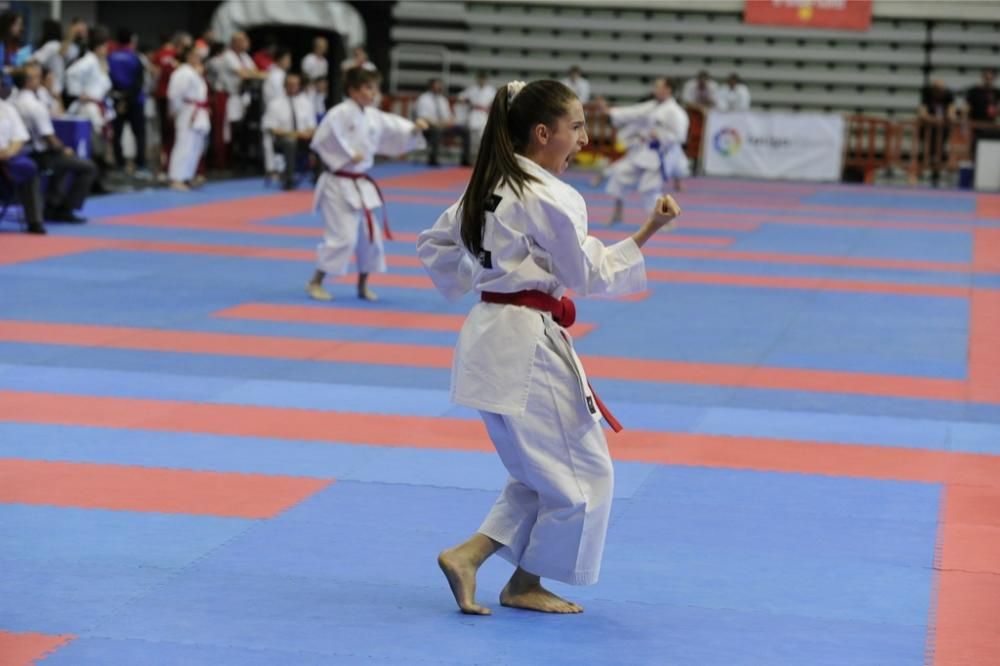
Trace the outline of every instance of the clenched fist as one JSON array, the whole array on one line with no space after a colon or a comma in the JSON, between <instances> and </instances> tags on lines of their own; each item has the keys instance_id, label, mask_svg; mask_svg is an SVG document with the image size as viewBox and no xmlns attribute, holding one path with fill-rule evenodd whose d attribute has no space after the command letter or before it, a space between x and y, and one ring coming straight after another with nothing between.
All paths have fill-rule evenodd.
<instances>
[{"instance_id":1,"label":"clenched fist","mask_svg":"<svg viewBox=\"0 0 1000 666\"><path fill-rule=\"evenodd\" d=\"M672 196L668 195L658 198L650 215L649 221L658 228L669 227L673 226L672 223L681 213L681 209Z\"/></svg>"}]
</instances>

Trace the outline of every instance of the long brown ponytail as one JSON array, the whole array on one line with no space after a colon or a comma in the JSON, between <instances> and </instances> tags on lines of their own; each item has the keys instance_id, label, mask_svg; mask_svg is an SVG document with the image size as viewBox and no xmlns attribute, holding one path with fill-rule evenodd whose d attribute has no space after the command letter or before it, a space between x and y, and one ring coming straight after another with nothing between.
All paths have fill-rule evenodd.
<instances>
[{"instance_id":1,"label":"long brown ponytail","mask_svg":"<svg viewBox=\"0 0 1000 666\"><path fill-rule=\"evenodd\" d=\"M493 100L470 181L461 201L462 211L461 235L463 243L473 255L478 255L482 249L483 229L487 199L501 183L507 183L521 194L525 183L538 180L522 168L516 158L516 153L522 153L529 146L532 129L540 123L552 128L556 126L558 119L565 114L571 101L576 98L572 90L560 82L552 80L538 80L525 85L510 102L508 85L501 86Z\"/></svg>"}]
</instances>

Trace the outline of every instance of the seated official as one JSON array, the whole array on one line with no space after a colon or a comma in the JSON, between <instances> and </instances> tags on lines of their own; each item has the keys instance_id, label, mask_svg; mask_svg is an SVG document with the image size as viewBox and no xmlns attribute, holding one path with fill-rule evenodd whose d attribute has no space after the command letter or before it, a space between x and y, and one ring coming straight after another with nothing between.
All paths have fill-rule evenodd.
<instances>
[{"instance_id":1,"label":"seated official","mask_svg":"<svg viewBox=\"0 0 1000 666\"><path fill-rule=\"evenodd\" d=\"M72 148L63 144L55 134L49 110L39 98L38 93L42 86L42 67L36 63L28 63L16 77L19 91L12 101L31 137L30 156L40 170L51 170L53 174L47 189L44 216L48 220L79 223L86 222L85 218L77 216L74 211L81 208L98 174L97 166L91 161L77 156Z\"/></svg>"},{"instance_id":2,"label":"seated official","mask_svg":"<svg viewBox=\"0 0 1000 666\"><path fill-rule=\"evenodd\" d=\"M32 159L20 153L30 136L16 108L7 101L0 99L0 169L3 173L2 177L12 186L24 211L28 233L41 234L46 233L42 219L42 206L38 168Z\"/></svg>"},{"instance_id":3,"label":"seated official","mask_svg":"<svg viewBox=\"0 0 1000 666\"><path fill-rule=\"evenodd\" d=\"M302 93L301 76L296 73L289 72L284 79L284 95L270 99L262 123L263 128L271 135L275 153L284 157L284 166L282 178L283 188L287 190L293 189L296 165L299 155L308 150L317 125L313 99L307 94Z\"/></svg>"},{"instance_id":4,"label":"seated official","mask_svg":"<svg viewBox=\"0 0 1000 666\"><path fill-rule=\"evenodd\" d=\"M457 122L447 98L443 93L443 85L440 79L431 79L427 90L417 98L415 113L416 119L425 121L428 125L428 129L424 131L428 146L428 164L432 166L439 166L438 155L440 143L443 138L449 136L458 136L462 144L461 165L470 166L470 135L468 127Z\"/></svg>"}]
</instances>

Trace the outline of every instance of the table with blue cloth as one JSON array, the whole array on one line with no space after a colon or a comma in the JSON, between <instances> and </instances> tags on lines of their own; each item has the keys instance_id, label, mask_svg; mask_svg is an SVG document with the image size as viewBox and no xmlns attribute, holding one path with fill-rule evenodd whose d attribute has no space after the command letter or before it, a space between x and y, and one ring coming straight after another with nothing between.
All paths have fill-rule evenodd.
<instances>
[{"instance_id":1,"label":"table with blue cloth","mask_svg":"<svg viewBox=\"0 0 1000 666\"><path fill-rule=\"evenodd\" d=\"M76 153L78 157L90 159L91 155L90 141L91 131L91 122L86 119L70 116L66 116L52 119L55 134L63 144L72 148Z\"/></svg>"}]
</instances>

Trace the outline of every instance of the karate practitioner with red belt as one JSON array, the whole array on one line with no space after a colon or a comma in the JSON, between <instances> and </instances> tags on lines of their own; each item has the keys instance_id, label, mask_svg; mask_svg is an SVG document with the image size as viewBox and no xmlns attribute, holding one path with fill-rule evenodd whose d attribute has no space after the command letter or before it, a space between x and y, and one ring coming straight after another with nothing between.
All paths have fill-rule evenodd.
<instances>
[{"instance_id":1,"label":"karate practitioner with red belt","mask_svg":"<svg viewBox=\"0 0 1000 666\"><path fill-rule=\"evenodd\" d=\"M575 317L575 305L564 296L569 288L581 295L622 295L645 290L647 273L640 247L659 229L670 228L681 210L670 196L659 199L645 224L633 236L608 247L587 234L587 209L581 194L558 178L588 141L582 105L570 88L554 80L528 83L512 82L500 89L492 104L479 155L466 194L418 238L418 254L437 287L451 300L475 289L482 298L471 310L460 332L452 368L452 398L456 403L478 409L510 479L478 531L468 540L439 554L439 564L463 613L490 614L475 598L476 571L489 556L497 552L517 568L500 595L501 605L545 612L578 614L583 608L544 589L541 577L579 585L597 582L613 492L613 467L600 421L603 415L616 430L620 427L594 393L567 329Z\"/></svg>"},{"instance_id":2,"label":"karate practitioner with red belt","mask_svg":"<svg viewBox=\"0 0 1000 666\"><path fill-rule=\"evenodd\" d=\"M386 272L383 236L391 238L384 212L380 224L374 213L384 202L374 181L366 172L373 167L375 154L398 155L426 146L422 131L428 126L421 121L412 122L400 116L378 110L373 105L378 93L379 76L377 72L356 66L345 73L346 99L332 109L324 116L309 145L322 161L325 168L316 185L314 206L321 214L325 225L323 240L318 244L316 269L306 288L310 298L329 302L333 297L322 285L326 274L343 275L347 273L352 255L356 256L359 277L357 287L358 298L374 302L378 297L367 286L368 275L373 272Z\"/></svg>"}]
</instances>

